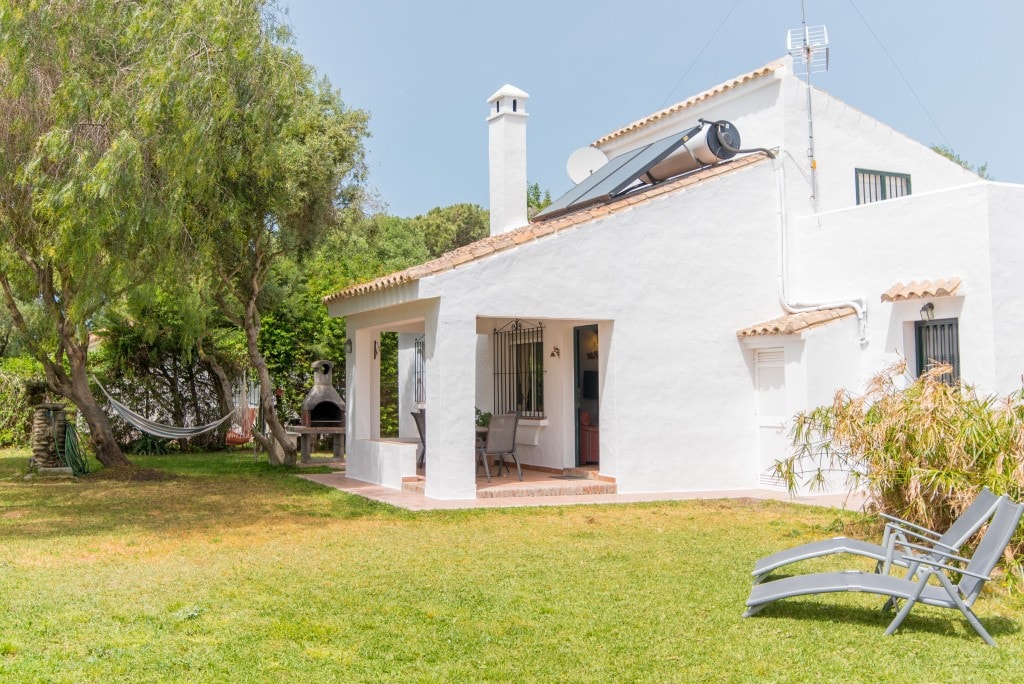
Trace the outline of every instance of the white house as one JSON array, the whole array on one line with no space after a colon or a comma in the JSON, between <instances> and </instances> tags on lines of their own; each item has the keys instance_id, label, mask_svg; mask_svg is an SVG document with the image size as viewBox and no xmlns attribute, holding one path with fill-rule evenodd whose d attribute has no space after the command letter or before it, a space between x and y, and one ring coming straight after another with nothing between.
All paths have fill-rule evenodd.
<instances>
[{"instance_id":1,"label":"white house","mask_svg":"<svg viewBox=\"0 0 1024 684\"><path fill-rule=\"evenodd\" d=\"M990 391L1019 389L1024 365L1024 307L1017 281L1024 268L1024 186L987 182L823 91L812 89L813 149L809 134L807 87L786 57L610 133L591 145L611 160L530 224L525 217L527 93L506 85L488 100L492 235L438 259L325 297L331 316L345 316L353 350L348 359L348 476L397 488L416 471L416 444L379 439L379 334L400 332L401 415L425 404L427 429L426 496L441 499L473 498L475 494L474 407L493 412L522 410L518 455L525 466L556 472L590 461L623 492L663 492L776 487L765 470L784 453L788 419L800 410L827 403L838 387L860 389L871 375L904 355L915 373L920 358L955 358L960 376ZM706 165L712 134L727 144ZM410 418L400 426L404 438L417 435ZM649 162L679 143L667 160Z\"/></svg>"}]
</instances>

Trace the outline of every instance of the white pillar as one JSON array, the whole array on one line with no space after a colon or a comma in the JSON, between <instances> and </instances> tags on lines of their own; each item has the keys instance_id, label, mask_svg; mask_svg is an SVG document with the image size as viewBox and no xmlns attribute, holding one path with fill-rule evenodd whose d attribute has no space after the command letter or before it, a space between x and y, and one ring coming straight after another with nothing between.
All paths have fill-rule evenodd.
<instances>
[{"instance_id":1,"label":"white pillar","mask_svg":"<svg viewBox=\"0 0 1024 684\"><path fill-rule=\"evenodd\" d=\"M366 440L379 437L380 414L380 390L379 381L380 367L379 352L374 355L375 343L379 343L379 332L374 329L348 329L348 334L354 345L353 352L346 357L346 370L347 386L346 391L347 431L349 439Z\"/></svg>"},{"instance_id":2,"label":"white pillar","mask_svg":"<svg viewBox=\"0 0 1024 684\"><path fill-rule=\"evenodd\" d=\"M427 451L425 496L438 499L468 499L476 497L475 457L475 387L477 339L475 317L462 310L447 309L438 302L426 321L426 385L428 389L429 405L426 416Z\"/></svg>"},{"instance_id":3,"label":"white pillar","mask_svg":"<svg viewBox=\"0 0 1024 684\"><path fill-rule=\"evenodd\" d=\"M525 103L529 96L521 90L506 84L488 99L489 115L487 119L489 135L490 235L500 234L528 224L526 196L527 188L526 137L526 123L528 115L525 110Z\"/></svg>"}]
</instances>

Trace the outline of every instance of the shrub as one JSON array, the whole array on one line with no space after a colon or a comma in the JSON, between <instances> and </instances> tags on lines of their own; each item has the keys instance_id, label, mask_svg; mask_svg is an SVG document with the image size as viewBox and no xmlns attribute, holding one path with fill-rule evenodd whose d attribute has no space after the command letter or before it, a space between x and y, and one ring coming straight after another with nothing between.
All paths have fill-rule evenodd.
<instances>
[{"instance_id":1,"label":"shrub","mask_svg":"<svg viewBox=\"0 0 1024 684\"><path fill-rule=\"evenodd\" d=\"M24 358L0 358L0 447L17 446L24 446L29 443L31 424L31 407L45 399L45 383L41 366L33 360Z\"/></svg>"},{"instance_id":2,"label":"shrub","mask_svg":"<svg viewBox=\"0 0 1024 684\"><path fill-rule=\"evenodd\" d=\"M1024 484L1024 393L1017 392L1005 397L979 396L972 386L943 383L941 377L951 371L950 366L935 365L917 378L905 383L906 365L904 360L873 377L863 397L840 389L831 405L796 415L793 431L794 455L776 463L776 471L794 489L801 480L809 479L812 486L823 484L827 472L839 470L849 472L853 486L865 489L876 509L933 529L946 529L985 485L1020 502ZM1019 531L1007 557L1020 573L1019 555L1024 541Z\"/></svg>"}]
</instances>

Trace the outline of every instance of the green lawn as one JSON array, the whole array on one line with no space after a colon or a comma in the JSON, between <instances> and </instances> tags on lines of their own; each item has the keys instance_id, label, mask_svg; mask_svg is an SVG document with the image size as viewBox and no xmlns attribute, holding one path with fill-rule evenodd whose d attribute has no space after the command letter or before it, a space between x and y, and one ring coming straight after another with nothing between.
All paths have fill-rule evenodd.
<instances>
[{"instance_id":1,"label":"green lawn","mask_svg":"<svg viewBox=\"0 0 1024 684\"><path fill-rule=\"evenodd\" d=\"M1024 603L1019 596L986 595L976 608L1001 647L991 650L951 611L917 607L896 637L883 637L886 620L873 597L846 595L783 602L750 619L741 619L754 558L792 544L834 534L837 512L770 502L729 501L411 513L376 504L294 478L286 472L252 464L251 454L138 458L139 463L177 474L167 481L24 481L25 452L0 452L0 681L8 682L487 681L1016 681L1024 661ZM854 562L834 559L806 565L805 569L853 566Z\"/></svg>"}]
</instances>

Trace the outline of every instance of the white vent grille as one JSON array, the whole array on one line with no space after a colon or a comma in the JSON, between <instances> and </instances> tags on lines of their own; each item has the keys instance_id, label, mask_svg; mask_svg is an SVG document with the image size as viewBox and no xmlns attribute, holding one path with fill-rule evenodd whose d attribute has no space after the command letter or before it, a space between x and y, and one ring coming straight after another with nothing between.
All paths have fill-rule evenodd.
<instances>
[{"instance_id":1,"label":"white vent grille","mask_svg":"<svg viewBox=\"0 0 1024 684\"><path fill-rule=\"evenodd\" d=\"M784 349L771 349L756 350L756 363L761 366L779 366L784 365Z\"/></svg>"}]
</instances>

